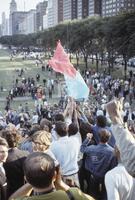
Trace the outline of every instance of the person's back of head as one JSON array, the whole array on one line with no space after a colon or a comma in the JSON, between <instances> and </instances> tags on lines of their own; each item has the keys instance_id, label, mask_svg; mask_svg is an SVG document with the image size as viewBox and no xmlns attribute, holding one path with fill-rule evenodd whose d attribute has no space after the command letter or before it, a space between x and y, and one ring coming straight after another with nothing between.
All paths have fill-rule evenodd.
<instances>
[{"instance_id":1,"label":"person's back of head","mask_svg":"<svg viewBox=\"0 0 135 200\"><path fill-rule=\"evenodd\" d=\"M77 124L75 123L71 123L68 127L68 134L69 136L76 135L77 134L79 130Z\"/></svg>"},{"instance_id":2,"label":"person's back of head","mask_svg":"<svg viewBox=\"0 0 135 200\"><path fill-rule=\"evenodd\" d=\"M89 123L85 122L81 122L80 125L80 132L82 139L83 142L85 138L86 140L87 133L90 133L92 131L91 126Z\"/></svg>"},{"instance_id":3,"label":"person's back of head","mask_svg":"<svg viewBox=\"0 0 135 200\"><path fill-rule=\"evenodd\" d=\"M47 132L43 130L39 131L37 131L37 132L33 134L31 138L32 138L32 142L34 143L34 147L33 147L35 151L44 151L48 149L50 147L52 138L51 137L51 133Z\"/></svg>"},{"instance_id":4,"label":"person's back of head","mask_svg":"<svg viewBox=\"0 0 135 200\"><path fill-rule=\"evenodd\" d=\"M96 125L97 123L97 127L98 126L102 128L106 127L107 123L107 120L105 116L99 115L99 117L98 115L96 119L97 121Z\"/></svg>"},{"instance_id":5,"label":"person's back of head","mask_svg":"<svg viewBox=\"0 0 135 200\"><path fill-rule=\"evenodd\" d=\"M109 140L111 136L111 133L106 129L101 129L99 132L99 136L101 144L102 143L107 143Z\"/></svg>"},{"instance_id":6,"label":"person's back of head","mask_svg":"<svg viewBox=\"0 0 135 200\"><path fill-rule=\"evenodd\" d=\"M40 121L40 126L42 130L47 130L45 131L51 132L52 126L52 124L48 119L44 118Z\"/></svg>"},{"instance_id":7,"label":"person's back of head","mask_svg":"<svg viewBox=\"0 0 135 200\"><path fill-rule=\"evenodd\" d=\"M26 159L24 163L24 173L28 182L29 183L34 187L40 189L49 187L52 184L55 173L55 167L54 160L48 155L42 152L35 152L31 154L26 158Z\"/></svg>"},{"instance_id":8,"label":"person's back of head","mask_svg":"<svg viewBox=\"0 0 135 200\"><path fill-rule=\"evenodd\" d=\"M59 113L55 115L54 118L55 123L56 122L60 121L64 122L65 121L64 116L62 113Z\"/></svg>"},{"instance_id":9,"label":"person's back of head","mask_svg":"<svg viewBox=\"0 0 135 200\"><path fill-rule=\"evenodd\" d=\"M67 135L67 126L65 122L60 121L56 123L55 129L57 133L60 137L63 137Z\"/></svg>"},{"instance_id":10,"label":"person's back of head","mask_svg":"<svg viewBox=\"0 0 135 200\"><path fill-rule=\"evenodd\" d=\"M20 139L21 139L21 137L19 133L15 130L3 130L1 133L2 137L5 138L8 144L9 148L12 148L17 147L18 144Z\"/></svg>"},{"instance_id":11,"label":"person's back of head","mask_svg":"<svg viewBox=\"0 0 135 200\"><path fill-rule=\"evenodd\" d=\"M30 130L29 136L31 136L36 132L41 130L41 129L40 125L36 124L32 125L32 126Z\"/></svg>"}]
</instances>

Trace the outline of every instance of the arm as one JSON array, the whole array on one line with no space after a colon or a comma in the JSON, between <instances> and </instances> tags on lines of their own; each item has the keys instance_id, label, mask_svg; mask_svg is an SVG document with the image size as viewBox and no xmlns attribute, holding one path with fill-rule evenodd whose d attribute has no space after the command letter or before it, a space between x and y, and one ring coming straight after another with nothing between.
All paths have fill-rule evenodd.
<instances>
[{"instance_id":1,"label":"arm","mask_svg":"<svg viewBox=\"0 0 135 200\"><path fill-rule=\"evenodd\" d=\"M87 137L83 142L81 146L80 150L82 153L86 153L89 152L89 148L88 145L91 141L93 134L89 133L88 132Z\"/></svg>"},{"instance_id":2,"label":"arm","mask_svg":"<svg viewBox=\"0 0 135 200\"><path fill-rule=\"evenodd\" d=\"M129 173L133 176L135 176L135 140L131 133L129 131L124 125L121 114L122 110L122 101L115 100L108 103L106 107L109 115L111 119L113 124L112 127L112 132L114 136L116 141L116 145L118 148L120 152L121 160L123 164Z\"/></svg>"},{"instance_id":3,"label":"arm","mask_svg":"<svg viewBox=\"0 0 135 200\"><path fill-rule=\"evenodd\" d=\"M67 105L65 110L64 111L63 116L64 114L64 118L66 118L68 115L72 120L73 108L73 102L72 98L69 98L69 101Z\"/></svg>"},{"instance_id":4,"label":"arm","mask_svg":"<svg viewBox=\"0 0 135 200\"><path fill-rule=\"evenodd\" d=\"M30 196L31 193L33 189L31 185L28 183L27 183L24 185L11 195L8 200L12 200L18 198L19 197Z\"/></svg>"}]
</instances>

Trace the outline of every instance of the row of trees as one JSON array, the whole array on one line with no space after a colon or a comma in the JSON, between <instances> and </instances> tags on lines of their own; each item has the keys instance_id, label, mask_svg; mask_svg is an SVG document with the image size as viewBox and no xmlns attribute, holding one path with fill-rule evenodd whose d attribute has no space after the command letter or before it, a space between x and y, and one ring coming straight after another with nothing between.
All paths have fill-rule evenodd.
<instances>
[{"instance_id":1,"label":"row of trees","mask_svg":"<svg viewBox=\"0 0 135 200\"><path fill-rule=\"evenodd\" d=\"M79 56L83 55L86 67L88 67L88 57L96 59L96 67L98 72L99 60L103 63L107 59L109 69L113 68L114 64L116 58L122 57L124 62L125 76L126 78L127 65L127 61L135 55L135 11L130 13L125 13L109 18L102 18L98 17L88 18L83 20L79 20L69 21L65 23L62 23L54 27L41 32L35 34L23 35L4 36L0 38L0 43L8 45L23 46L21 47L37 46L44 47L45 50L49 50L53 51L56 46L56 42L60 39L63 46L67 49L69 53L75 53L77 61L77 66L79 63Z\"/></svg>"}]
</instances>

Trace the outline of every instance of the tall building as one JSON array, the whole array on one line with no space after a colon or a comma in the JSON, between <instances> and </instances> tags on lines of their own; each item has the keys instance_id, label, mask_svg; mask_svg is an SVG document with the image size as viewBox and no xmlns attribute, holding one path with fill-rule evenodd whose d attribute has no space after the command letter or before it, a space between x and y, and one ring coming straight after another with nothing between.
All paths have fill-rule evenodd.
<instances>
[{"instance_id":1,"label":"tall building","mask_svg":"<svg viewBox=\"0 0 135 200\"><path fill-rule=\"evenodd\" d=\"M48 1L44 1L39 3L38 3L36 7L36 30L39 31L43 30L43 16L46 15L47 5L48 5Z\"/></svg>"},{"instance_id":2,"label":"tall building","mask_svg":"<svg viewBox=\"0 0 135 200\"><path fill-rule=\"evenodd\" d=\"M58 9L61 9L59 8L58 7L58 0L49 0L48 3L48 12L47 16L48 24L48 28L53 27L58 24Z\"/></svg>"},{"instance_id":3,"label":"tall building","mask_svg":"<svg viewBox=\"0 0 135 200\"><path fill-rule=\"evenodd\" d=\"M23 19L24 20L20 21L18 27L19 25L19 32L22 34L28 34L36 32L36 10L32 9L33 10L28 11L26 15Z\"/></svg>"},{"instance_id":4,"label":"tall building","mask_svg":"<svg viewBox=\"0 0 135 200\"><path fill-rule=\"evenodd\" d=\"M128 11L135 10L135 0L114 0L116 1L112 0L102 0L102 16L105 17L114 16L123 11Z\"/></svg>"},{"instance_id":5,"label":"tall building","mask_svg":"<svg viewBox=\"0 0 135 200\"><path fill-rule=\"evenodd\" d=\"M68 20L70 20L77 19L78 15L78 1L76 0L63 0L63 21Z\"/></svg>"},{"instance_id":6,"label":"tall building","mask_svg":"<svg viewBox=\"0 0 135 200\"><path fill-rule=\"evenodd\" d=\"M27 12L19 11L17 12L13 12L12 15L12 35L17 34L24 34L25 33L25 29L26 23L24 26L24 20L25 20L27 16Z\"/></svg>"},{"instance_id":7,"label":"tall building","mask_svg":"<svg viewBox=\"0 0 135 200\"><path fill-rule=\"evenodd\" d=\"M57 1L58 7L57 5L58 9L58 14L57 12L58 16L58 23L63 21L63 0L59 0Z\"/></svg>"},{"instance_id":8,"label":"tall building","mask_svg":"<svg viewBox=\"0 0 135 200\"><path fill-rule=\"evenodd\" d=\"M10 9L9 22L9 35L12 35L12 14L17 11L17 5L15 0L11 0L10 5Z\"/></svg>"},{"instance_id":9,"label":"tall building","mask_svg":"<svg viewBox=\"0 0 135 200\"><path fill-rule=\"evenodd\" d=\"M89 16L93 16L97 15L101 16L102 12L102 0L89 0Z\"/></svg>"},{"instance_id":10,"label":"tall building","mask_svg":"<svg viewBox=\"0 0 135 200\"><path fill-rule=\"evenodd\" d=\"M12 13L17 11L17 5L15 0L11 0L10 7L10 14L12 14Z\"/></svg>"}]
</instances>

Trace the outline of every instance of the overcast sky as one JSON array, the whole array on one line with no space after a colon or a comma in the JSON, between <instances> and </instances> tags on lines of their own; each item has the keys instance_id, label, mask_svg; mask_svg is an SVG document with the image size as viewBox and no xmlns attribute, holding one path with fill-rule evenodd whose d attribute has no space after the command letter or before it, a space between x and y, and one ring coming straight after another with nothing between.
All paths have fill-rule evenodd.
<instances>
[{"instance_id":1,"label":"overcast sky","mask_svg":"<svg viewBox=\"0 0 135 200\"><path fill-rule=\"evenodd\" d=\"M15 0L17 4L17 7L18 11L25 11L23 10L27 11L31 9L34 9L35 8L37 3L44 1L42 0ZM5 12L7 17L8 17L9 13L9 9L11 0L0 0L0 24L1 22L1 16L2 12Z\"/></svg>"}]
</instances>

